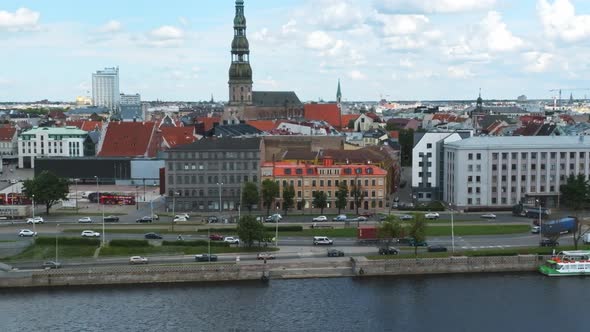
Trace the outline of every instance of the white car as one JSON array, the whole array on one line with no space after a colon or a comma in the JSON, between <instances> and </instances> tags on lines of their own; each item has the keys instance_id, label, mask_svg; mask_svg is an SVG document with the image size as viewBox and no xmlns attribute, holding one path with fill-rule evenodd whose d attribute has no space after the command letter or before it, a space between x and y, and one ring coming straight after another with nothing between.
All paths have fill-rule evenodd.
<instances>
[{"instance_id":1,"label":"white car","mask_svg":"<svg viewBox=\"0 0 590 332\"><path fill-rule=\"evenodd\" d=\"M430 212L430 213L425 214L425 218L428 219L432 220L434 219L438 219L440 217L439 213L434 212Z\"/></svg>"},{"instance_id":2,"label":"white car","mask_svg":"<svg viewBox=\"0 0 590 332\"><path fill-rule=\"evenodd\" d=\"M92 219L89 217L84 217L82 218L81 218L77 221L80 223L92 223Z\"/></svg>"},{"instance_id":3,"label":"white car","mask_svg":"<svg viewBox=\"0 0 590 332\"><path fill-rule=\"evenodd\" d=\"M146 264L148 263L148 259L146 257L138 256L131 256L129 260L129 264Z\"/></svg>"},{"instance_id":4,"label":"white car","mask_svg":"<svg viewBox=\"0 0 590 332\"><path fill-rule=\"evenodd\" d=\"M239 238L235 237L225 237L223 241L224 242L232 244L238 244L238 246L240 242Z\"/></svg>"},{"instance_id":5,"label":"white car","mask_svg":"<svg viewBox=\"0 0 590 332\"><path fill-rule=\"evenodd\" d=\"M18 180L14 179L11 179L10 182L10 184L14 184L18 183Z\"/></svg>"},{"instance_id":6,"label":"white car","mask_svg":"<svg viewBox=\"0 0 590 332\"><path fill-rule=\"evenodd\" d=\"M329 219L325 216L320 216L313 218L313 221L316 222L321 222L326 221Z\"/></svg>"},{"instance_id":7,"label":"white car","mask_svg":"<svg viewBox=\"0 0 590 332\"><path fill-rule=\"evenodd\" d=\"M404 214L405 215L401 215L400 214L399 219L403 221L405 220L409 220L413 219L413 216L412 215Z\"/></svg>"},{"instance_id":8,"label":"white car","mask_svg":"<svg viewBox=\"0 0 590 332\"><path fill-rule=\"evenodd\" d=\"M175 217L175 219L180 218L182 218L187 219L183 221L185 221L189 219L190 219L190 217L187 213L183 213L181 214L175 215L174 219Z\"/></svg>"},{"instance_id":9,"label":"white car","mask_svg":"<svg viewBox=\"0 0 590 332\"><path fill-rule=\"evenodd\" d=\"M175 216L175 217L173 221L176 222L186 222L187 220L188 219L182 216L179 215Z\"/></svg>"},{"instance_id":10,"label":"white car","mask_svg":"<svg viewBox=\"0 0 590 332\"><path fill-rule=\"evenodd\" d=\"M496 219L496 215L492 213L489 213L481 215L481 218L490 219Z\"/></svg>"},{"instance_id":11,"label":"white car","mask_svg":"<svg viewBox=\"0 0 590 332\"><path fill-rule=\"evenodd\" d=\"M100 237L100 233L90 230L83 230L81 234L82 237Z\"/></svg>"},{"instance_id":12,"label":"white car","mask_svg":"<svg viewBox=\"0 0 590 332\"><path fill-rule=\"evenodd\" d=\"M27 224L31 224L44 223L44 219L41 217L36 217L32 218L28 218L27 220Z\"/></svg>"},{"instance_id":13,"label":"white car","mask_svg":"<svg viewBox=\"0 0 590 332\"><path fill-rule=\"evenodd\" d=\"M19 236L22 237L32 237L37 235L37 232L34 232L28 229L21 229L19 233Z\"/></svg>"}]
</instances>

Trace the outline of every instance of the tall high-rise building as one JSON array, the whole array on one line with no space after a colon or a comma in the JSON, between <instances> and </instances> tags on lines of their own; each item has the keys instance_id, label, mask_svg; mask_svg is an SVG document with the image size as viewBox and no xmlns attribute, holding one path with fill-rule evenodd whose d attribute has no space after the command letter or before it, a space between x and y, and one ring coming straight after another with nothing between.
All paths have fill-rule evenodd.
<instances>
[{"instance_id":1,"label":"tall high-rise building","mask_svg":"<svg viewBox=\"0 0 590 332\"><path fill-rule=\"evenodd\" d=\"M112 68L105 68L104 70L100 70L92 74L92 87L93 105L105 107L111 110L111 112L118 112L120 103L119 80L119 67L114 67Z\"/></svg>"}]
</instances>

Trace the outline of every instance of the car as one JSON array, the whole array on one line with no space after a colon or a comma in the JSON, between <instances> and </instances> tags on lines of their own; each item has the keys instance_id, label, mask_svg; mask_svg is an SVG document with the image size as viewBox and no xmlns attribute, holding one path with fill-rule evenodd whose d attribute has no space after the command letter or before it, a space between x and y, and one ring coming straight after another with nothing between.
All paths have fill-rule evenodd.
<instances>
[{"instance_id":1,"label":"car","mask_svg":"<svg viewBox=\"0 0 590 332\"><path fill-rule=\"evenodd\" d=\"M273 214L273 215L266 217L265 220L267 222L280 222L282 220L282 216L279 214Z\"/></svg>"},{"instance_id":2,"label":"car","mask_svg":"<svg viewBox=\"0 0 590 332\"><path fill-rule=\"evenodd\" d=\"M209 237L210 240L215 241L223 241L224 239L223 235L217 234L210 234Z\"/></svg>"},{"instance_id":3,"label":"car","mask_svg":"<svg viewBox=\"0 0 590 332\"><path fill-rule=\"evenodd\" d=\"M104 217L104 222L119 222L119 217L111 215Z\"/></svg>"},{"instance_id":4,"label":"car","mask_svg":"<svg viewBox=\"0 0 590 332\"><path fill-rule=\"evenodd\" d=\"M185 222L188 220L184 217L180 216L176 216L173 220L175 222Z\"/></svg>"},{"instance_id":5,"label":"car","mask_svg":"<svg viewBox=\"0 0 590 332\"><path fill-rule=\"evenodd\" d=\"M10 182L10 184L14 184L18 183L18 180L16 179L11 179Z\"/></svg>"},{"instance_id":6,"label":"car","mask_svg":"<svg viewBox=\"0 0 590 332\"><path fill-rule=\"evenodd\" d=\"M481 215L481 218L488 219L496 219L496 215L492 213L489 213Z\"/></svg>"},{"instance_id":7,"label":"car","mask_svg":"<svg viewBox=\"0 0 590 332\"><path fill-rule=\"evenodd\" d=\"M426 241L416 241L415 239L411 239L409 243L410 246L415 247L424 246L422 247L427 247L428 245Z\"/></svg>"},{"instance_id":8,"label":"car","mask_svg":"<svg viewBox=\"0 0 590 332\"><path fill-rule=\"evenodd\" d=\"M217 261L218 259L219 258L215 255L203 254L199 254L195 255L195 261L202 262L206 262Z\"/></svg>"},{"instance_id":9,"label":"car","mask_svg":"<svg viewBox=\"0 0 590 332\"><path fill-rule=\"evenodd\" d=\"M347 220L347 216L344 214L340 214L342 215L339 215L333 218L333 221L345 221Z\"/></svg>"},{"instance_id":10,"label":"car","mask_svg":"<svg viewBox=\"0 0 590 332\"><path fill-rule=\"evenodd\" d=\"M100 237L100 233L90 230L83 230L81 234L82 237Z\"/></svg>"},{"instance_id":11,"label":"car","mask_svg":"<svg viewBox=\"0 0 590 332\"><path fill-rule=\"evenodd\" d=\"M239 238L235 237L225 237L223 240L223 242L231 244L240 244L240 242Z\"/></svg>"},{"instance_id":12,"label":"car","mask_svg":"<svg viewBox=\"0 0 590 332\"><path fill-rule=\"evenodd\" d=\"M159 215L157 214L153 214L153 220L159 220Z\"/></svg>"},{"instance_id":13,"label":"car","mask_svg":"<svg viewBox=\"0 0 590 332\"><path fill-rule=\"evenodd\" d=\"M426 219L432 220L440 218L440 217L439 213L435 212L428 212L430 213L426 213L425 216Z\"/></svg>"},{"instance_id":14,"label":"car","mask_svg":"<svg viewBox=\"0 0 590 332\"><path fill-rule=\"evenodd\" d=\"M413 216L412 215L404 214L405 215L401 215L400 214L399 219L403 221L408 220L414 219L413 218Z\"/></svg>"},{"instance_id":15,"label":"car","mask_svg":"<svg viewBox=\"0 0 590 332\"><path fill-rule=\"evenodd\" d=\"M344 256L344 252L342 250L334 249L329 249L327 252L327 256L330 257L342 257Z\"/></svg>"},{"instance_id":16,"label":"car","mask_svg":"<svg viewBox=\"0 0 590 332\"><path fill-rule=\"evenodd\" d=\"M380 250L378 251L379 255L395 255L399 254L400 250L394 247L383 247L378 249Z\"/></svg>"},{"instance_id":17,"label":"car","mask_svg":"<svg viewBox=\"0 0 590 332\"><path fill-rule=\"evenodd\" d=\"M210 223L217 223L219 220L217 216L208 216L207 218L207 222Z\"/></svg>"},{"instance_id":18,"label":"car","mask_svg":"<svg viewBox=\"0 0 590 332\"><path fill-rule=\"evenodd\" d=\"M149 216L145 216L141 218L136 220L136 223L150 223L152 222L152 218Z\"/></svg>"},{"instance_id":19,"label":"car","mask_svg":"<svg viewBox=\"0 0 590 332\"><path fill-rule=\"evenodd\" d=\"M325 216L320 216L313 218L313 221L316 222L323 222L328 220L329 219Z\"/></svg>"},{"instance_id":20,"label":"car","mask_svg":"<svg viewBox=\"0 0 590 332\"><path fill-rule=\"evenodd\" d=\"M148 264L148 260L146 257L138 256L131 256L129 260L129 264Z\"/></svg>"},{"instance_id":21,"label":"car","mask_svg":"<svg viewBox=\"0 0 590 332\"><path fill-rule=\"evenodd\" d=\"M92 219L89 217L84 217L77 220L79 221L77 222L82 223L92 223Z\"/></svg>"},{"instance_id":22,"label":"car","mask_svg":"<svg viewBox=\"0 0 590 332\"><path fill-rule=\"evenodd\" d=\"M447 248L441 245L430 245L432 246L428 246L427 251L430 252L447 252Z\"/></svg>"},{"instance_id":23,"label":"car","mask_svg":"<svg viewBox=\"0 0 590 332\"><path fill-rule=\"evenodd\" d=\"M361 216L363 215L359 216L355 219L358 221L366 221L369 219L365 216Z\"/></svg>"},{"instance_id":24,"label":"car","mask_svg":"<svg viewBox=\"0 0 590 332\"><path fill-rule=\"evenodd\" d=\"M540 232L540 226L533 226L531 229L531 233L534 234L539 234Z\"/></svg>"},{"instance_id":25,"label":"car","mask_svg":"<svg viewBox=\"0 0 590 332\"><path fill-rule=\"evenodd\" d=\"M257 256L257 260L266 260L275 259L275 256L273 254L266 252L264 253L258 253Z\"/></svg>"},{"instance_id":26,"label":"car","mask_svg":"<svg viewBox=\"0 0 590 332\"><path fill-rule=\"evenodd\" d=\"M53 261L47 261L43 263L42 268L47 269L57 269L61 268L61 263Z\"/></svg>"},{"instance_id":27,"label":"car","mask_svg":"<svg viewBox=\"0 0 590 332\"><path fill-rule=\"evenodd\" d=\"M156 233L152 233L154 232L150 233L146 233L144 236L145 239L162 239L164 238L160 235Z\"/></svg>"},{"instance_id":28,"label":"car","mask_svg":"<svg viewBox=\"0 0 590 332\"><path fill-rule=\"evenodd\" d=\"M332 240L325 236L314 236L313 239L313 245L333 245L333 240Z\"/></svg>"},{"instance_id":29,"label":"car","mask_svg":"<svg viewBox=\"0 0 590 332\"><path fill-rule=\"evenodd\" d=\"M374 213L373 212L365 211L367 212L362 212L358 215L361 216L369 218L374 216Z\"/></svg>"},{"instance_id":30,"label":"car","mask_svg":"<svg viewBox=\"0 0 590 332\"><path fill-rule=\"evenodd\" d=\"M189 218L190 220L190 215L186 213L183 213L175 215L175 218L184 218L188 220Z\"/></svg>"},{"instance_id":31,"label":"car","mask_svg":"<svg viewBox=\"0 0 590 332\"><path fill-rule=\"evenodd\" d=\"M18 235L21 237L32 237L37 235L37 232L34 232L28 229L21 229Z\"/></svg>"},{"instance_id":32,"label":"car","mask_svg":"<svg viewBox=\"0 0 590 332\"><path fill-rule=\"evenodd\" d=\"M545 238L540 241L540 246L543 247L554 247L559 246L559 242L553 239L549 239Z\"/></svg>"},{"instance_id":33,"label":"car","mask_svg":"<svg viewBox=\"0 0 590 332\"><path fill-rule=\"evenodd\" d=\"M36 217L32 218L28 218L26 223L29 224L31 224L44 223L44 219L41 217Z\"/></svg>"}]
</instances>

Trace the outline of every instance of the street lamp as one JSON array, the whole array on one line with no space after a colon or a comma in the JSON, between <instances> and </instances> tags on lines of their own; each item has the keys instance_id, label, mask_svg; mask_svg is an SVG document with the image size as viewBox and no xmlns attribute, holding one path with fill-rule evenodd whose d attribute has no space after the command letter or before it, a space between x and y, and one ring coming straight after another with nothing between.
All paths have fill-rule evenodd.
<instances>
[{"instance_id":1,"label":"street lamp","mask_svg":"<svg viewBox=\"0 0 590 332\"><path fill-rule=\"evenodd\" d=\"M59 233L58 229L60 225L58 224L56 224L56 243L55 258L55 262L58 263L58 231Z\"/></svg>"},{"instance_id":2,"label":"street lamp","mask_svg":"<svg viewBox=\"0 0 590 332\"><path fill-rule=\"evenodd\" d=\"M36 195L32 194L32 218L33 232L36 233L36 229L35 222L36 224L35 215L35 196ZM33 241L35 242L35 237L33 237Z\"/></svg>"},{"instance_id":3,"label":"street lamp","mask_svg":"<svg viewBox=\"0 0 590 332\"><path fill-rule=\"evenodd\" d=\"M98 176L94 176L96 180L97 192L97 203L100 205L102 205L102 244L103 248L105 245L105 240L106 236L105 231L105 221L104 208L104 204L101 204L100 199L99 184L99 180Z\"/></svg>"},{"instance_id":4,"label":"street lamp","mask_svg":"<svg viewBox=\"0 0 590 332\"><path fill-rule=\"evenodd\" d=\"M222 199L221 194L223 183L221 182L222 183L217 183L217 184L219 187L219 211L221 215L222 209Z\"/></svg>"},{"instance_id":5,"label":"street lamp","mask_svg":"<svg viewBox=\"0 0 590 332\"><path fill-rule=\"evenodd\" d=\"M136 206L136 210L138 210L138 200L139 202L138 193L138 186L135 186L136 191L135 194L136 194L135 196Z\"/></svg>"},{"instance_id":6,"label":"street lamp","mask_svg":"<svg viewBox=\"0 0 590 332\"><path fill-rule=\"evenodd\" d=\"M542 230L541 211L542 207L541 202L539 199L537 199L535 200L538 205L538 210L539 232L539 240L542 241Z\"/></svg>"}]
</instances>

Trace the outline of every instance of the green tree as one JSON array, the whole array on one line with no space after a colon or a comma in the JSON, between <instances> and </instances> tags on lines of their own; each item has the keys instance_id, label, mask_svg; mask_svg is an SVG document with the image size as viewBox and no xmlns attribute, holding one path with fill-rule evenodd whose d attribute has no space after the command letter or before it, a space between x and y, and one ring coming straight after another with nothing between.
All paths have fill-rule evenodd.
<instances>
[{"instance_id":1,"label":"green tree","mask_svg":"<svg viewBox=\"0 0 590 332\"><path fill-rule=\"evenodd\" d=\"M426 229L427 223L426 223L422 214L418 215L416 214L412 223L409 228L408 233L414 240L416 244L421 242L425 242L426 238ZM417 256L417 245L414 245L415 256Z\"/></svg>"},{"instance_id":2,"label":"green tree","mask_svg":"<svg viewBox=\"0 0 590 332\"><path fill-rule=\"evenodd\" d=\"M275 199L279 194L279 186L276 182L269 179L265 179L262 183L262 198L263 204L267 211L266 215L269 217L270 209Z\"/></svg>"},{"instance_id":3,"label":"green tree","mask_svg":"<svg viewBox=\"0 0 590 332\"><path fill-rule=\"evenodd\" d=\"M402 237L404 233L404 229L396 216L390 214L385 221L378 227L378 237L386 241L387 247L389 247L393 239Z\"/></svg>"},{"instance_id":4,"label":"green tree","mask_svg":"<svg viewBox=\"0 0 590 332\"><path fill-rule=\"evenodd\" d=\"M293 186L289 185L290 186L285 186L283 189L283 210L285 215L287 215L289 209L293 207L294 205L295 190Z\"/></svg>"},{"instance_id":5,"label":"green tree","mask_svg":"<svg viewBox=\"0 0 590 332\"><path fill-rule=\"evenodd\" d=\"M354 129L355 124L355 120L352 119L348 121L347 128L349 129Z\"/></svg>"},{"instance_id":6,"label":"green tree","mask_svg":"<svg viewBox=\"0 0 590 332\"><path fill-rule=\"evenodd\" d=\"M44 204L46 208L46 213L49 214L50 208L61 200L66 200L69 192L69 183L67 179L58 177L54 174L47 171L43 171L33 179L25 180L23 183L23 193L29 198L34 199L35 203Z\"/></svg>"},{"instance_id":7,"label":"green tree","mask_svg":"<svg viewBox=\"0 0 590 332\"><path fill-rule=\"evenodd\" d=\"M356 214L358 215L358 211L364 199L364 193L361 186L356 184L353 184L350 191L350 197L353 198L354 205L356 210Z\"/></svg>"},{"instance_id":8,"label":"green tree","mask_svg":"<svg viewBox=\"0 0 590 332\"><path fill-rule=\"evenodd\" d=\"M402 166L412 166L412 152L414 144L414 130L410 128L411 129L401 129L399 132L399 143L401 147L401 160Z\"/></svg>"},{"instance_id":9,"label":"green tree","mask_svg":"<svg viewBox=\"0 0 590 332\"><path fill-rule=\"evenodd\" d=\"M319 208L321 210L320 214L323 214L323 209L326 208L327 204L327 196L325 192L321 191L315 191L313 194L313 204L315 208Z\"/></svg>"},{"instance_id":10,"label":"green tree","mask_svg":"<svg viewBox=\"0 0 590 332\"><path fill-rule=\"evenodd\" d=\"M250 214L254 205L259 204L260 200L260 197L257 185L253 182L247 182L243 185L242 194L242 204L245 205Z\"/></svg>"},{"instance_id":11,"label":"green tree","mask_svg":"<svg viewBox=\"0 0 590 332\"><path fill-rule=\"evenodd\" d=\"M257 221L255 217L251 215L242 216L238 223L237 228L237 233L242 243L243 243L248 247L252 247L254 242L259 242L264 241L265 237L265 233L263 224L261 221Z\"/></svg>"},{"instance_id":12,"label":"green tree","mask_svg":"<svg viewBox=\"0 0 590 332\"><path fill-rule=\"evenodd\" d=\"M338 189L335 194L336 198L335 205L338 209L338 214L340 214L342 209L345 209L347 205L348 189L347 185L343 182L341 182Z\"/></svg>"},{"instance_id":13,"label":"green tree","mask_svg":"<svg viewBox=\"0 0 590 332\"><path fill-rule=\"evenodd\" d=\"M583 174L573 175L572 173L567 179L565 184L561 185L560 189L561 193L561 202L567 207L573 210L576 216L575 219L575 226L573 232L574 247L577 251L579 241L589 229L583 230L583 226L585 223L580 216L580 211L584 210L589 200L590 194L590 184Z\"/></svg>"}]
</instances>

